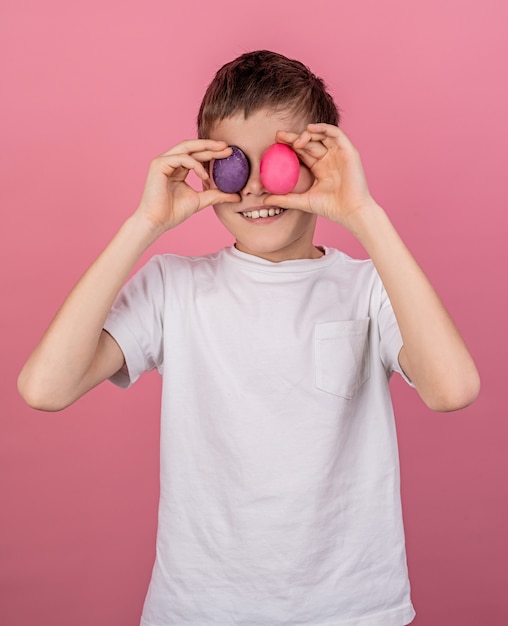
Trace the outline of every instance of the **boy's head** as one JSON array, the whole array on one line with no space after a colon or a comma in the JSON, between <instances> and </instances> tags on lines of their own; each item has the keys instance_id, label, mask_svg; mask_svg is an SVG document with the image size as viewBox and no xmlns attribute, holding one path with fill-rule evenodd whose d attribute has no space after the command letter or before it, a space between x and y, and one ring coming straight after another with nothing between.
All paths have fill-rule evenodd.
<instances>
[{"instance_id":1,"label":"boy's head","mask_svg":"<svg viewBox=\"0 0 508 626\"><path fill-rule=\"evenodd\" d=\"M197 121L199 138L208 138L214 125L225 119L242 113L245 118L262 109L272 110L279 113L297 114L307 119L308 123L319 122L338 125L340 120L339 112L322 79L316 76L302 63L279 54L265 50L246 53L219 69L206 91L198 115Z\"/></svg>"}]
</instances>

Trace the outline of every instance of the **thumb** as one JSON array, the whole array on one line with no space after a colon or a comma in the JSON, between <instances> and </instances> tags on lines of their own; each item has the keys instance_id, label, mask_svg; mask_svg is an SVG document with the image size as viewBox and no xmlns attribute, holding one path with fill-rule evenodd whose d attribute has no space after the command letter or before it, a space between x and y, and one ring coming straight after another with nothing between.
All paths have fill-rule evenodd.
<instances>
[{"instance_id":1,"label":"thumb","mask_svg":"<svg viewBox=\"0 0 508 626\"><path fill-rule=\"evenodd\" d=\"M215 188L213 189L205 190L201 192L198 192L199 202L199 210L211 205L216 204L227 202L239 202L241 199L238 194L229 194L222 192Z\"/></svg>"},{"instance_id":2,"label":"thumb","mask_svg":"<svg viewBox=\"0 0 508 626\"><path fill-rule=\"evenodd\" d=\"M264 204L266 205L279 207L285 209L298 209L307 212L312 212L307 193L300 194L298 193L289 193L284 195L269 195L264 200Z\"/></svg>"}]
</instances>

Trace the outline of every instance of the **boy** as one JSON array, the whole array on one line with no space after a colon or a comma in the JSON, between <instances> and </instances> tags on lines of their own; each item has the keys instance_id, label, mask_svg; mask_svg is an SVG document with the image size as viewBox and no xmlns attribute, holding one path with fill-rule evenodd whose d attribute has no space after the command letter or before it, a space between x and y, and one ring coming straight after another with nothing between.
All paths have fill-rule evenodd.
<instances>
[{"instance_id":1,"label":"boy","mask_svg":"<svg viewBox=\"0 0 508 626\"><path fill-rule=\"evenodd\" d=\"M220 69L206 92L198 117L198 139L182 142L152 162L139 207L75 287L19 376L19 389L29 405L46 410L61 410L106 378L128 387L142 372L157 367L163 374L161 449L161 492L156 560L141 626L226 625L400 626L412 621L400 503L397 446L388 382L394 370L410 380L428 406L441 411L459 409L473 401L479 390L478 374L467 349L432 287L398 236L382 208L371 198L357 151L338 126L338 112L323 83L300 63L265 50L243 55ZM203 258L186 258L170 255L155 257L120 291L141 253L162 234L210 204L235 239L235 246ZM261 184L258 165L265 149L275 142L288 144L300 158L300 176L292 194L272 196ZM360 240L372 260L357 262L336 250L313 246L317 215L343 225ZM222 193L214 184L210 163L231 154L230 146L239 146L250 159L250 176L238 195ZM184 180L191 169L202 180L203 191L195 192Z\"/></svg>"}]
</instances>

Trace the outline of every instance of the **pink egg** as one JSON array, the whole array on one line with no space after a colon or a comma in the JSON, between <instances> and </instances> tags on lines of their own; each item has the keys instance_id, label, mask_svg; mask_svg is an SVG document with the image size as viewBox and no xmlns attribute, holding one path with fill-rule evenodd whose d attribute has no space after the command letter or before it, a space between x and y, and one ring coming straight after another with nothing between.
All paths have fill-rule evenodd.
<instances>
[{"instance_id":1,"label":"pink egg","mask_svg":"<svg viewBox=\"0 0 508 626\"><path fill-rule=\"evenodd\" d=\"M295 152L287 144L276 143L267 148L262 157L260 164L260 177L262 184L266 190L273 194L280 195L287 194L293 190L298 180L300 171L300 163Z\"/></svg>"}]
</instances>

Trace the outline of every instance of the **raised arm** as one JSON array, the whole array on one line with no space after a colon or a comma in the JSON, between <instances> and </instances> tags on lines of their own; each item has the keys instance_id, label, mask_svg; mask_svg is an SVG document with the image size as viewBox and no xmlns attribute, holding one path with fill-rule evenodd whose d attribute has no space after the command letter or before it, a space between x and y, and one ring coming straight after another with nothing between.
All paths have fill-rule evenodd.
<instances>
[{"instance_id":1,"label":"raised arm","mask_svg":"<svg viewBox=\"0 0 508 626\"><path fill-rule=\"evenodd\" d=\"M474 362L449 314L429 281L407 248L384 212L377 204L373 203L351 217L349 226L372 258L389 296L403 339L403 346L399 354L399 364L412 381L423 400L432 410L450 411L462 408L474 401L479 391L479 377Z\"/></svg>"},{"instance_id":2,"label":"raised arm","mask_svg":"<svg viewBox=\"0 0 508 626\"><path fill-rule=\"evenodd\" d=\"M315 176L314 184L307 193L268 197L265 202L287 208L295 208L318 214L343 225L356 236L373 261L389 296L400 329L404 344L399 356L400 365L411 380L425 403L434 410L443 411L457 410L473 402L479 391L479 376L473 360L452 320L431 284L403 242L384 211L370 195L359 154L346 135L337 127L325 124L311 124L303 134L279 133L277 138L293 147Z\"/></svg>"},{"instance_id":3,"label":"raised arm","mask_svg":"<svg viewBox=\"0 0 508 626\"><path fill-rule=\"evenodd\" d=\"M143 252L164 232L175 227L193 214L212 203L237 200L237 196L223 193L216 189L198 192L191 188L184 180L191 169L204 181L209 177L201 163L229 155L231 151L225 143L206 140L191 140L179 144L153 161L150 167L140 205L133 215L124 223L116 235L75 286L24 366L18 378L19 393L32 408L50 411L60 410L71 404L86 392L118 371L124 364L123 354L114 339L103 330L103 325L117 295Z\"/></svg>"}]
</instances>

